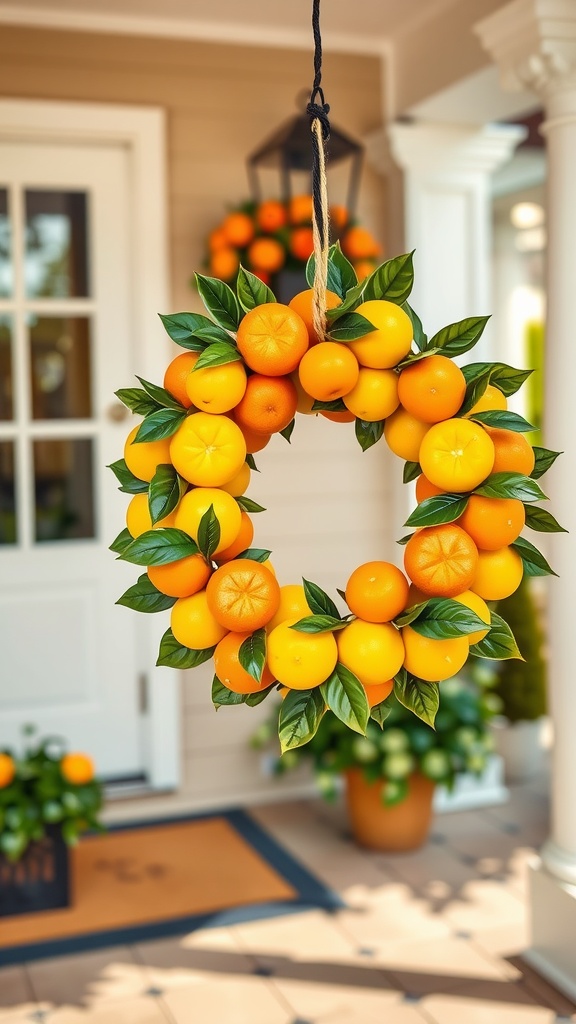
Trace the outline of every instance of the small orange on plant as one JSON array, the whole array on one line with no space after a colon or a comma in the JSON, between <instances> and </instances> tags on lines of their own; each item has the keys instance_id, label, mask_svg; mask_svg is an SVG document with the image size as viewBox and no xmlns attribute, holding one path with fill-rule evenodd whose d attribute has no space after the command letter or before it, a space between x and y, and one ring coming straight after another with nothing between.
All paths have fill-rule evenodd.
<instances>
[{"instance_id":1,"label":"small orange on plant","mask_svg":"<svg viewBox=\"0 0 576 1024\"><path fill-rule=\"evenodd\" d=\"M422 472L416 480L415 489L415 494L417 502L420 503L432 497L445 493L443 490L430 482Z\"/></svg>"},{"instance_id":2,"label":"small orange on plant","mask_svg":"<svg viewBox=\"0 0 576 1024\"><path fill-rule=\"evenodd\" d=\"M132 537L135 538L148 531L154 528L174 527L175 522L176 510L174 510L153 526L150 514L147 493L140 493L133 496L129 503L126 513L126 522L128 530Z\"/></svg>"},{"instance_id":3,"label":"small orange on plant","mask_svg":"<svg viewBox=\"0 0 576 1024\"><path fill-rule=\"evenodd\" d=\"M400 306L387 300L368 300L361 304L355 312L365 318L374 326L374 330L354 341L350 342L350 347L356 356L360 365L378 369L393 368L407 356L411 348L413 337L413 329L411 319Z\"/></svg>"},{"instance_id":4,"label":"small orange on plant","mask_svg":"<svg viewBox=\"0 0 576 1024\"><path fill-rule=\"evenodd\" d=\"M496 428L485 428L494 446L495 455L492 473L509 472L516 472L528 476L532 473L535 463L534 450L523 435L514 431Z\"/></svg>"},{"instance_id":5,"label":"small orange on plant","mask_svg":"<svg viewBox=\"0 0 576 1024\"><path fill-rule=\"evenodd\" d=\"M302 357L308 348L308 332L304 322L297 312L282 303L265 303L251 310L243 317L238 328L237 337L238 348L248 366L257 373L273 377L289 374L297 368Z\"/></svg>"},{"instance_id":6,"label":"small orange on plant","mask_svg":"<svg viewBox=\"0 0 576 1024\"><path fill-rule=\"evenodd\" d=\"M466 509L458 520L458 525L464 529L474 541L478 548L484 550L497 550L511 544L517 539L525 525L525 512L523 503L519 499L491 498L471 494Z\"/></svg>"},{"instance_id":7,"label":"small orange on plant","mask_svg":"<svg viewBox=\"0 0 576 1024\"><path fill-rule=\"evenodd\" d=\"M210 233L208 240L208 245L211 252L224 248L228 246L228 241L224 232L221 228L217 228Z\"/></svg>"},{"instance_id":8,"label":"small orange on plant","mask_svg":"<svg viewBox=\"0 0 576 1024\"><path fill-rule=\"evenodd\" d=\"M254 374L248 378L245 395L236 407L234 413L236 422L242 429L246 428L267 435L283 430L293 420L297 406L297 395L295 386L288 376L274 377Z\"/></svg>"},{"instance_id":9,"label":"small orange on plant","mask_svg":"<svg viewBox=\"0 0 576 1024\"><path fill-rule=\"evenodd\" d=\"M295 258L301 261L307 261L312 254L314 249L314 244L312 228L306 227L298 227L291 231L289 242L289 247L292 254Z\"/></svg>"},{"instance_id":10,"label":"small orange on plant","mask_svg":"<svg viewBox=\"0 0 576 1024\"><path fill-rule=\"evenodd\" d=\"M405 655L404 666L408 672L417 677L430 682L440 682L453 676L463 667L469 655L469 642L465 636L447 639L435 639L422 636L409 626L405 626L402 630L402 634L405 647Z\"/></svg>"},{"instance_id":11,"label":"small orange on plant","mask_svg":"<svg viewBox=\"0 0 576 1024\"><path fill-rule=\"evenodd\" d=\"M259 204L256 214L256 218L259 226L265 232L273 233L281 229L286 224L287 218L287 213L284 204L277 200L268 200Z\"/></svg>"},{"instance_id":12,"label":"small orange on plant","mask_svg":"<svg viewBox=\"0 0 576 1024\"><path fill-rule=\"evenodd\" d=\"M220 485L221 489L225 491L234 497L239 497L244 495L250 483L251 475L251 469L246 461L237 473L230 480L225 483Z\"/></svg>"},{"instance_id":13,"label":"small orange on plant","mask_svg":"<svg viewBox=\"0 0 576 1024\"><path fill-rule=\"evenodd\" d=\"M214 553L216 557L233 543L238 536L242 523L241 510L235 499L225 491L219 488L212 488L196 487L185 494L178 507L175 520L176 528L182 530L197 542L199 528L202 517L212 506L220 527L220 541Z\"/></svg>"},{"instance_id":14,"label":"small orange on plant","mask_svg":"<svg viewBox=\"0 0 576 1024\"><path fill-rule=\"evenodd\" d=\"M239 360L222 365L202 368L193 372L188 376L186 384L187 393L190 401L198 410L214 414L219 414L229 411L235 407L242 398L246 390L247 378L243 363Z\"/></svg>"},{"instance_id":15,"label":"small orange on plant","mask_svg":"<svg viewBox=\"0 0 576 1024\"><path fill-rule=\"evenodd\" d=\"M235 693L245 694L256 693L266 689L275 681L267 665L264 668L261 681L256 680L241 666L239 658L239 651L242 644L251 634L249 632L239 633L230 632L219 642L214 653L214 661L215 673L220 682Z\"/></svg>"},{"instance_id":16,"label":"small orange on plant","mask_svg":"<svg viewBox=\"0 0 576 1024\"><path fill-rule=\"evenodd\" d=\"M197 412L187 417L170 440L169 458L162 461L172 462L179 475L198 487L217 487L227 482L240 470L246 459L246 444L240 428L226 415L214 415L204 412Z\"/></svg>"},{"instance_id":17,"label":"small orange on plant","mask_svg":"<svg viewBox=\"0 0 576 1024\"><path fill-rule=\"evenodd\" d=\"M247 454L254 454L264 449L268 444L271 439L272 434L262 433L242 425L240 428L244 437L246 445Z\"/></svg>"},{"instance_id":18,"label":"small orange on plant","mask_svg":"<svg viewBox=\"0 0 576 1024\"><path fill-rule=\"evenodd\" d=\"M92 759L84 753L71 752L64 755L60 763L60 769L62 775L66 781L74 785L84 785L92 781L94 777L94 767Z\"/></svg>"},{"instance_id":19,"label":"small orange on plant","mask_svg":"<svg viewBox=\"0 0 576 1024\"><path fill-rule=\"evenodd\" d=\"M159 464L166 464L171 462L170 451L170 438L154 441L133 443L139 428L139 424L131 430L126 440L124 450L124 458L127 466L131 473L139 479L147 482L151 481Z\"/></svg>"},{"instance_id":20,"label":"small orange on plant","mask_svg":"<svg viewBox=\"0 0 576 1024\"><path fill-rule=\"evenodd\" d=\"M262 564L250 559L237 559L220 566L211 577L206 589L208 605L215 619L227 629L236 632L251 632L265 626L277 612L280 602L280 588L273 574Z\"/></svg>"},{"instance_id":21,"label":"small orange on plant","mask_svg":"<svg viewBox=\"0 0 576 1024\"><path fill-rule=\"evenodd\" d=\"M332 633L305 634L291 628L298 620L299 616L280 623L269 633L267 647L267 658L270 669L275 679L291 689L302 690L318 686L330 676L336 665L338 654L336 642Z\"/></svg>"},{"instance_id":22,"label":"small orange on plant","mask_svg":"<svg viewBox=\"0 0 576 1024\"><path fill-rule=\"evenodd\" d=\"M491 614L489 609L485 602L481 597L470 590L464 591L464 593L454 596L453 600L465 605L479 616L489 627L491 623ZM469 645L476 644L486 636L489 630L479 630L466 636Z\"/></svg>"},{"instance_id":23,"label":"small orange on plant","mask_svg":"<svg viewBox=\"0 0 576 1024\"><path fill-rule=\"evenodd\" d=\"M336 634L339 659L360 681L364 685L375 685L394 677L402 665L404 657L404 647L400 632L390 623L374 623L356 619L351 622Z\"/></svg>"},{"instance_id":24,"label":"small orange on plant","mask_svg":"<svg viewBox=\"0 0 576 1024\"><path fill-rule=\"evenodd\" d=\"M368 699L369 706L372 708L379 704L384 700L392 693L395 680L391 679L382 683L372 684L364 684L364 688Z\"/></svg>"},{"instance_id":25,"label":"small orange on plant","mask_svg":"<svg viewBox=\"0 0 576 1024\"><path fill-rule=\"evenodd\" d=\"M384 432L385 440L392 452L406 461L418 462L421 444L429 429L429 425L415 418L400 407L385 421Z\"/></svg>"},{"instance_id":26,"label":"small orange on plant","mask_svg":"<svg viewBox=\"0 0 576 1024\"><path fill-rule=\"evenodd\" d=\"M337 411L321 410L321 415L333 422L342 423L346 423L355 422L356 417L352 412L344 411Z\"/></svg>"},{"instance_id":27,"label":"small orange on plant","mask_svg":"<svg viewBox=\"0 0 576 1024\"><path fill-rule=\"evenodd\" d=\"M249 266L270 273L275 273L282 267L285 261L285 255L283 247L276 239L271 238L257 237L251 244L248 250L247 256Z\"/></svg>"},{"instance_id":28,"label":"small orange on plant","mask_svg":"<svg viewBox=\"0 0 576 1024\"><path fill-rule=\"evenodd\" d=\"M365 260L361 260L354 263L354 268L359 282L363 281L373 273L376 268L376 264L375 261Z\"/></svg>"},{"instance_id":29,"label":"small orange on plant","mask_svg":"<svg viewBox=\"0 0 576 1024\"><path fill-rule=\"evenodd\" d=\"M305 391L317 400L332 401L349 393L358 381L359 371L358 362L348 346L337 342L321 342L308 350L301 360L298 372L301 384Z\"/></svg>"},{"instance_id":30,"label":"small orange on plant","mask_svg":"<svg viewBox=\"0 0 576 1024\"><path fill-rule=\"evenodd\" d=\"M215 618L209 608L205 589L194 594L177 600L171 611L171 629L175 638L182 646L195 650L203 650L216 646L226 634L227 630Z\"/></svg>"},{"instance_id":31,"label":"small orange on plant","mask_svg":"<svg viewBox=\"0 0 576 1024\"><path fill-rule=\"evenodd\" d=\"M12 782L16 773L16 768L12 757L6 753L0 752L0 789L7 788Z\"/></svg>"},{"instance_id":32,"label":"small orange on plant","mask_svg":"<svg viewBox=\"0 0 576 1024\"><path fill-rule=\"evenodd\" d=\"M349 219L349 215L346 206L339 204L335 204L330 207L329 211L330 223L339 233L345 227Z\"/></svg>"},{"instance_id":33,"label":"small orange on plant","mask_svg":"<svg viewBox=\"0 0 576 1024\"><path fill-rule=\"evenodd\" d=\"M378 623L389 622L405 609L408 598L409 584L401 570L388 561L370 561L356 568L351 575L346 586L346 601L352 613L365 621Z\"/></svg>"},{"instance_id":34,"label":"small orange on plant","mask_svg":"<svg viewBox=\"0 0 576 1024\"><path fill-rule=\"evenodd\" d=\"M398 394L401 405L412 415L425 422L433 424L454 416L461 407L466 392L466 380L460 368L448 357L441 355L431 355L416 361L402 370L398 380Z\"/></svg>"},{"instance_id":35,"label":"small orange on plant","mask_svg":"<svg viewBox=\"0 0 576 1024\"><path fill-rule=\"evenodd\" d=\"M290 619L294 621L312 614L311 610L308 604L303 586L296 584L291 584L280 587L280 603L277 611L267 626L268 631L273 629L282 622Z\"/></svg>"},{"instance_id":36,"label":"small orange on plant","mask_svg":"<svg viewBox=\"0 0 576 1024\"><path fill-rule=\"evenodd\" d=\"M224 281L231 281L235 276L238 270L240 262L238 252L234 249L230 247L225 247L212 252L210 259L209 269L210 275Z\"/></svg>"},{"instance_id":37,"label":"small orange on plant","mask_svg":"<svg viewBox=\"0 0 576 1024\"><path fill-rule=\"evenodd\" d=\"M151 583L162 593L171 597L181 598L193 595L205 587L211 574L211 569L202 555L198 553L168 564L148 567L147 572Z\"/></svg>"},{"instance_id":38,"label":"small orange on plant","mask_svg":"<svg viewBox=\"0 0 576 1024\"><path fill-rule=\"evenodd\" d=\"M245 510L241 510L241 524L239 532L236 538L229 547L219 552L216 559L219 563L225 563L237 558L237 556L249 548L252 543L254 536L254 527L252 521Z\"/></svg>"},{"instance_id":39,"label":"small orange on plant","mask_svg":"<svg viewBox=\"0 0 576 1024\"><path fill-rule=\"evenodd\" d=\"M404 563L406 572L417 588L428 596L439 596L449 598L461 593L470 588L475 577L478 564L478 551L473 541L463 529L451 523L424 528L416 532L405 546Z\"/></svg>"},{"instance_id":40,"label":"small orange on plant","mask_svg":"<svg viewBox=\"0 0 576 1024\"><path fill-rule=\"evenodd\" d=\"M171 361L166 370L163 383L166 390L178 401L186 408L190 407L192 403L186 389L186 383L199 357L199 352L186 351L180 354Z\"/></svg>"},{"instance_id":41,"label":"small orange on plant","mask_svg":"<svg viewBox=\"0 0 576 1024\"><path fill-rule=\"evenodd\" d=\"M503 411L507 409L507 400L504 394L496 387L492 385L488 385L484 393L471 409L466 415L470 417L477 413L488 411Z\"/></svg>"},{"instance_id":42,"label":"small orange on plant","mask_svg":"<svg viewBox=\"0 0 576 1024\"><path fill-rule=\"evenodd\" d=\"M241 212L231 212L224 220L221 226L223 232L229 245L233 247L244 248L249 244L254 235L254 224L252 219L248 214Z\"/></svg>"},{"instance_id":43,"label":"small orange on plant","mask_svg":"<svg viewBox=\"0 0 576 1024\"><path fill-rule=\"evenodd\" d=\"M399 403L398 396L398 376L392 369L382 370L360 367L358 379L353 389L343 396L343 400L348 410L360 419L369 422L379 421L388 418L397 408Z\"/></svg>"},{"instance_id":44,"label":"small orange on plant","mask_svg":"<svg viewBox=\"0 0 576 1024\"><path fill-rule=\"evenodd\" d=\"M314 329L313 320L313 289L306 289L293 297L288 304L290 308L296 311L305 323L308 331L309 341L311 346L319 343L319 339ZM325 297L325 308L330 309L335 308L340 305L342 300L337 294L327 289Z\"/></svg>"},{"instance_id":45,"label":"small orange on plant","mask_svg":"<svg viewBox=\"0 0 576 1024\"><path fill-rule=\"evenodd\" d=\"M344 235L341 241L343 252L352 260L360 260L378 256L381 251L381 247L374 237L366 228L359 226L353 226L348 229Z\"/></svg>"},{"instance_id":46,"label":"small orange on plant","mask_svg":"<svg viewBox=\"0 0 576 1024\"><path fill-rule=\"evenodd\" d=\"M452 418L431 426L421 444L418 460L426 477L433 483L449 492L463 492L473 490L492 472L494 460L494 446L488 434L483 427L469 420L461 418Z\"/></svg>"},{"instance_id":47,"label":"small orange on plant","mask_svg":"<svg viewBox=\"0 0 576 1024\"><path fill-rule=\"evenodd\" d=\"M486 601L499 601L511 595L518 588L523 576L523 565L521 557L514 548L508 546L495 551L480 551L476 573L470 589Z\"/></svg>"},{"instance_id":48,"label":"small orange on plant","mask_svg":"<svg viewBox=\"0 0 576 1024\"><path fill-rule=\"evenodd\" d=\"M313 201L311 195L299 195L291 198L289 205L289 219L292 224L312 223L313 214Z\"/></svg>"}]
</instances>

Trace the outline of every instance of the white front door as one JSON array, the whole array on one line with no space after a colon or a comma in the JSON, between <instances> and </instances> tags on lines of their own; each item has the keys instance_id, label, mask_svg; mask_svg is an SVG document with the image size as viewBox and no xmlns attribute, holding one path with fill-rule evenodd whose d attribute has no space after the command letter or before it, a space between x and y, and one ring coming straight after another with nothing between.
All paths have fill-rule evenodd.
<instances>
[{"instance_id":1,"label":"white front door","mask_svg":"<svg viewBox=\"0 0 576 1024\"><path fill-rule=\"evenodd\" d=\"M145 776L138 634L138 617L113 603L133 580L133 571L114 560L107 547L122 527L126 501L106 465L120 457L128 426L112 392L132 378L138 363L131 346L131 248L130 153L125 145L11 141L0 143L0 746L19 742L22 726L30 722L43 734L63 736L73 748L92 753L100 775L111 779Z\"/></svg>"}]
</instances>

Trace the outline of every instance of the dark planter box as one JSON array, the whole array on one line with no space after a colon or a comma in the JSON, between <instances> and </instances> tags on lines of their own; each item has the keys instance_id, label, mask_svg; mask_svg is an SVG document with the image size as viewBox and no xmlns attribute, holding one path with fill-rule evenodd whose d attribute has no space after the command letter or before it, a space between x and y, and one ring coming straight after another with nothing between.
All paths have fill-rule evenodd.
<instances>
[{"instance_id":1,"label":"dark planter box","mask_svg":"<svg viewBox=\"0 0 576 1024\"><path fill-rule=\"evenodd\" d=\"M31 843L21 860L15 863L10 862L0 855L0 917L22 914L65 907L69 905L69 851L58 829L52 827L42 840Z\"/></svg>"}]
</instances>

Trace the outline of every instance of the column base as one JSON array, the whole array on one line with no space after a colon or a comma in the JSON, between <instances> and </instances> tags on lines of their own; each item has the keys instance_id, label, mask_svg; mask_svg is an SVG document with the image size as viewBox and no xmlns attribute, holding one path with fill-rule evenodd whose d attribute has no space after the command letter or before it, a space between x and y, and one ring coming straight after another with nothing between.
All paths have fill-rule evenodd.
<instances>
[{"instance_id":1,"label":"column base","mask_svg":"<svg viewBox=\"0 0 576 1024\"><path fill-rule=\"evenodd\" d=\"M531 946L523 955L525 960L555 986L576 1002L576 946L574 939L576 932L576 886L560 881L548 872L539 858L529 868L529 902L531 914Z\"/></svg>"}]
</instances>

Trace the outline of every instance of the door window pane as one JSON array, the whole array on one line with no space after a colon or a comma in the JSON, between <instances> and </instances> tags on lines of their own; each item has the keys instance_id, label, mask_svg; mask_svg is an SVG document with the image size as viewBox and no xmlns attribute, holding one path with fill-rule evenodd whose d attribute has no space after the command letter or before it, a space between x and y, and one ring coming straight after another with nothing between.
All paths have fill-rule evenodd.
<instances>
[{"instance_id":1,"label":"door window pane","mask_svg":"<svg viewBox=\"0 0 576 1024\"><path fill-rule=\"evenodd\" d=\"M14 443L10 441L0 441L0 545L15 543L16 539L16 510L15 487L14 458Z\"/></svg>"},{"instance_id":2,"label":"door window pane","mask_svg":"<svg viewBox=\"0 0 576 1024\"><path fill-rule=\"evenodd\" d=\"M12 326L10 317L0 315L0 422L13 419L13 388L12 365Z\"/></svg>"},{"instance_id":3,"label":"door window pane","mask_svg":"<svg viewBox=\"0 0 576 1024\"><path fill-rule=\"evenodd\" d=\"M11 247L11 225L9 217L8 198L8 191L4 188L0 188L0 298L9 298L12 294L13 272L12 268Z\"/></svg>"},{"instance_id":4,"label":"door window pane","mask_svg":"<svg viewBox=\"0 0 576 1024\"><path fill-rule=\"evenodd\" d=\"M93 442L89 439L47 439L33 441L35 496L35 537L37 541L45 541L95 537L95 523L93 503Z\"/></svg>"},{"instance_id":5,"label":"door window pane","mask_svg":"<svg viewBox=\"0 0 576 1024\"><path fill-rule=\"evenodd\" d=\"M26 229L25 275L26 293L29 298L40 297L86 297L89 293L89 278L87 244L87 197L85 192L33 190L26 190L25 195Z\"/></svg>"},{"instance_id":6,"label":"door window pane","mask_svg":"<svg viewBox=\"0 0 576 1024\"><path fill-rule=\"evenodd\" d=\"M90 371L90 321L84 317L31 317L29 323L32 410L33 419L87 418L91 416Z\"/></svg>"}]
</instances>

